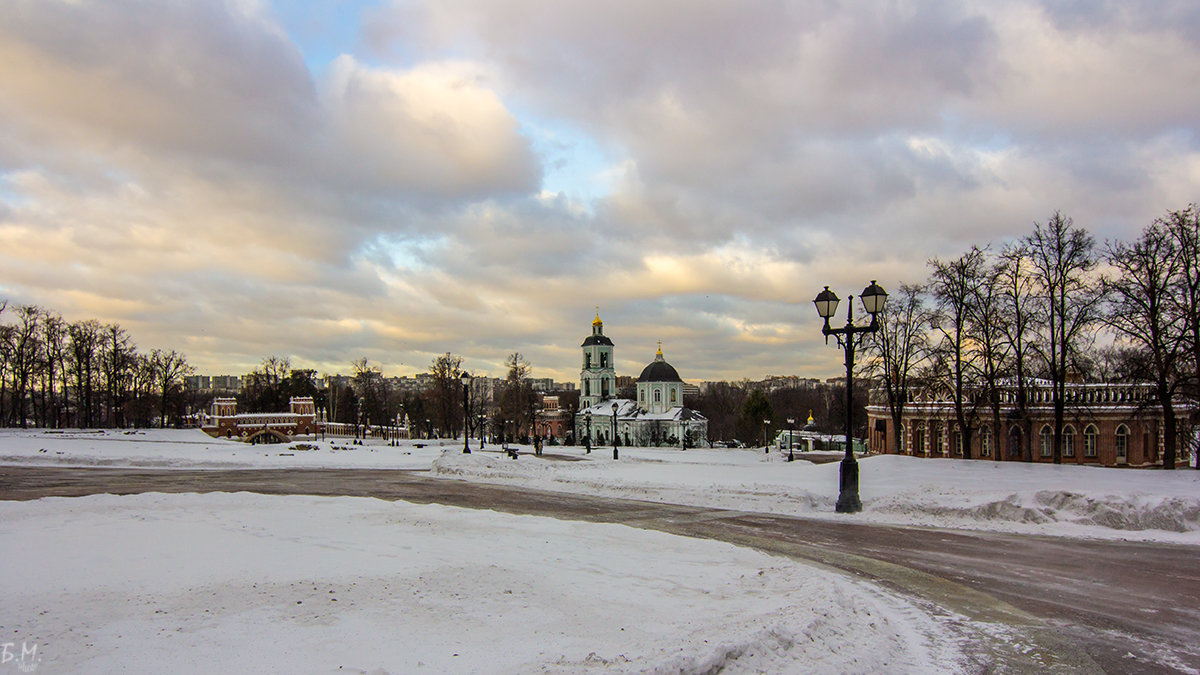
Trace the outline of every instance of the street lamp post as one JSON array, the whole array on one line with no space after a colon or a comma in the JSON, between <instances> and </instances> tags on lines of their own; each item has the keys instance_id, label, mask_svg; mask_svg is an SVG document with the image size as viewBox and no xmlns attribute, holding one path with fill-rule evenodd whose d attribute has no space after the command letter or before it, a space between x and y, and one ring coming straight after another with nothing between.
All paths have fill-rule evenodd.
<instances>
[{"instance_id":1,"label":"street lamp post","mask_svg":"<svg viewBox=\"0 0 1200 675\"><path fill-rule=\"evenodd\" d=\"M617 459L617 404L612 404L612 459Z\"/></svg>"},{"instance_id":2,"label":"street lamp post","mask_svg":"<svg viewBox=\"0 0 1200 675\"><path fill-rule=\"evenodd\" d=\"M787 436L788 440L788 446L789 452L787 461L790 462L794 461L793 448L794 444L793 433L794 418L787 418L788 426L788 432Z\"/></svg>"},{"instance_id":3,"label":"street lamp post","mask_svg":"<svg viewBox=\"0 0 1200 675\"><path fill-rule=\"evenodd\" d=\"M763 419L763 429L764 451L765 453L769 454L769 443L767 435L767 427L770 423L770 419Z\"/></svg>"},{"instance_id":4,"label":"street lamp post","mask_svg":"<svg viewBox=\"0 0 1200 675\"><path fill-rule=\"evenodd\" d=\"M464 429L463 431L464 439L464 443L463 454L470 454L469 440L470 436L469 429L470 423L469 394L469 388L471 380L470 373L463 371L460 376L463 388Z\"/></svg>"},{"instance_id":5,"label":"street lamp post","mask_svg":"<svg viewBox=\"0 0 1200 675\"><path fill-rule=\"evenodd\" d=\"M585 413L586 431L586 454L590 454L591 450L592 416L591 411L589 410Z\"/></svg>"},{"instance_id":6,"label":"street lamp post","mask_svg":"<svg viewBox=\"0 0 1200 675\"><path fill-rule=\"evenodd\" d=\"M480 438L480 448L482 451L485 447L486 416L483 412L478 415L479 424Z\"/></svg>"},{"instance_id":7,"label":"street lamp post","mask_svg":"<svg viewBox=\"0 0 1200 675\"><path fill-rule=\"evenodd\" d=\"M836 508L837 513L856 513L862 509L859 493L858 466L852 448L853 378L855 344L861 345L864 335L876 332L879 328L877 317L888 295L873 279L871 285L864 289L860 297L864 308L871 317L871 323L867 326L855 326L853 322L853 308L852 295L848 300L847 322L843 328L831 328L829 321L836 311L840 299L827 287L813 300L819 315L824 321L823 333L827 342L830 335L835 336L838 344L844 349L846 370L846 396L845 455L840 468L840 490Z\"/></svg>"}]
</instances>

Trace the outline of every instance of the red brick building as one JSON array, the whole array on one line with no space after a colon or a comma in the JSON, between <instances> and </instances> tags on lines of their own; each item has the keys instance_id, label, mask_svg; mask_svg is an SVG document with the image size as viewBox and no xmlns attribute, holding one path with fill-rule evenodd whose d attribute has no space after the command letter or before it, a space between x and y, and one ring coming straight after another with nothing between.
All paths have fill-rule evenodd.
<instances>
[{"instance_id":1,"label":"red brick building","mask_svg":"<svg viewBox=\"0 0 1200 675\"><path fill-rule=\"evenodd\" d=\"M570 411L561 408L559 396L543 396L541 407L535 414L534 423L534 433L543 438L554 438L562 443L572 430L571 415Z\"/></svg>"},{"instance_id":2,"label":"red brick building","mask_svg":"<svg viewBox=\"0 0 1200 675\"><path fill-rule=\"evenodd\" d=\"M1152 384L1067 384L1062 456L1062 462L1108 466L1145 466L1161 464L1163 449L1161 408L1154 397ZM990 406L983 402L972 404L971 458L1001 461L1025 461L1027 447L1033 461L1053 462L1054 415L1051 383L1039 380L1029 385L1025 418L1016 415L1016 388L1005 389L1001 395L1001 437L994 437ZM899 434L902 454L923 457L963 457L962 438L950 396L918 395L904 407L900 428L895 430L889 409L874 391L868 413L868 448L873 452L894 453L894 435ZM1192 438L1197 408L1193 401L1177 401L1175 406L1181 439Z\"/></svg>"},{"instance_id":3,"label":"red brick building","mask_svg":"<svg viewBox=\"0 0 1200 675\"><path fill-rule=\"evenodd\" d=\"M311 397L292 397L289 402L289 412L269 413L237 413L237 400L231 396L214 399L212 415L208 416L201 428L211 436L252 441L267 433L278 440L287 441L293 436L321 433L322 424L317 419L314 402Z\"/></svg>"}]
</instances>

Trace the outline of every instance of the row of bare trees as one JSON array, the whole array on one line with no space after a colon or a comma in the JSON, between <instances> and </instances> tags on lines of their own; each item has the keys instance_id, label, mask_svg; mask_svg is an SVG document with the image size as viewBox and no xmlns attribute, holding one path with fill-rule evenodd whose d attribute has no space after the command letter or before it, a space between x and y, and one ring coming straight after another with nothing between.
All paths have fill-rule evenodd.
<instances>
[{"instance_id":1,"label":"row of bare trees","mask_svg":"<svg viewBox=\"0 0 1200 675\"><path fill-rule=\"evenodd\" d=\"M1053 460L1061 463L1068 381L1152 382L1163 421L1164 468L1172 468L1185 449L1174 405L1181 396L1200 397L1200 208L1193 205L1154 220L1133 240L1098 243L1089 232L1058 211L1028 235L997 249L973 247L957 258L929 260L930 277L922 284L903 284L881 312L881 330L873 341L870 366L896 429L915 392L931 388L952 401L965 456L970 457L972 435L986 423L994 439L1002 438L1001 391L1012 390L1016 398L1010 420L1024 425L1024 458L1031 459L1030 387L1034 377L1049 381L1054 415ZM899 434L891 439L899 452Z\"/></svg>"},{"instance_id":2,"label":"row of bare trees","mask_svg":"<svg viewBox=\"0 0 1200 675\"><path fill-rule=\"evenodd\" d=\"M126 331L117 324L101 324L95 320L68 322L57 313L32 305L9 306L0 300L0 426L41 427L108 427L180 425L186 410L182 379L192 371L184 356L174 350L153 349L149 354L139 352Z\"/></svg>"},{"instance_id":3,"label":"row of bare trees","mask_svg":"<svg viewBox=\"0 0 1200 675\"><path fill-rule=\"evenodd\" d=\"M285 410L288 397L302 395L315 396L317 407L328 411L329 419L335 422L385 424L405 415L420 435L456 436L464 432L478 434L481 415L493 425L492 434L527 435L532 428L539 397L530 383L531 365L521 353L515 352L506 358L507 375L501 386L493 391L487 391L478 380L468 378L467 403L471 417L466 417L463 401L462 357L448 352L436 356L430 365L428 386L419 392L403 392L390 389L379 368L363 357L352 364L353 376L349 386L320 389L315 384L315 371L291 369L288 358L271 357L247 377L240 399L242 408L253 411Z\"/></svg>"}]
</instances>

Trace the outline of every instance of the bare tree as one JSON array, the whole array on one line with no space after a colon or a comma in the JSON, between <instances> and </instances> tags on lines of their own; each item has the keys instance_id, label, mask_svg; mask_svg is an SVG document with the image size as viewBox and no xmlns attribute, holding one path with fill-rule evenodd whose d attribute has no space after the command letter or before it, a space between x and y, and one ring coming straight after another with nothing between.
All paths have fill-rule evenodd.
<instances>
[{"instance_id":1,"label":"bare tree","mask_svg":"<svg viewBox=\"0 0 1200 675\"><path fill-rule=\"evenodd\" d=\"M932 269L930 291L936 304L931 324L940 337L936 348L943 354L950 380L947 389L951 392L963 458L969 459L973 429L976 423L974 405L971 401L969 375L974 365L975 352L970 348L969 315L975 287L981 283L985 262L984 252L977 247L973 247L957 259L946 261L931 259L928 264Z\"/></svg>"},{"instance_id":2,"label":"bare tree","mask_svg":"<svg viewBox=\"0 0 1200 675\"><path fill-rule=\"evenodd\" d=\"M455 422L459 417L458 410L461 406L461 385L460 381L462 358L448 352L436 357L431 365L433 384L429 392L433 404L431 412L436 416L435 422L444 435L449 435L456 426Z\"/></svg>"},{"instance_id":3,"label":"bare tree","mask_svg":"<svg viewBox=\"0 0 1200 675\"><path fill-rule=\"evenodd\" d=\"M108 414L107 422L109 426L122 427L126 424L123 410L132 382L136 351L126 331L118 325L110 324L103 327L101 334L101 351L100 358L101 370L104 380L104 389Z\"/></svg>"},{"instance_id":4,"label":"bare tree","mask_svg":"<svg viewBox=\"0 0 1200 675\"><path fill-rule=\"evenodd\" d=\"M1037 292L1038 305L1046 318L1040 350L1052 385L1052 399L1054 411L1053 462L1061 464L1065 410L1065 387L1073 360L1079 353L1081 343L1097 322L1101 297L1094 273L1097 261L1094 239L1086 230L1074 227L1073 221L1056 211L1044 226L1035 222L1035 231L1025 239L1030 255Z\"/></svg>"},{"instance_id":5,"label":"bare tree","mask_svg":"<svg viewBox=\"0 0 1200 675\"><path fill-rule=\"evenodd\" d=\"M506 357L505 364L508 370L504 387L501 393L500 410L503 417L515 422L518 435L522 435L522 430L529 428L532 424L537 396L530 385L529 378L531 365L520 352L515 352Z\"/></svg>"},{"instance_id":6,"label":"bare tree","mask_svg":"<svg viewBox=\"0 0 1200 675\"><path fill-rule=\"evenodd\" d=\"M285 382L290 373L291 365L289 358L273 355L264 359L258 368L248 374L243 383L242 402L249 411L254 412L282 411L287 404L285 389Z\"/></svg>"},{"instance_id":7,"label":"bare tree","mask_svg":"<svg viewBox=\"0 0 1200 675\"><path fill-rule=\"evenodd\" d=\"M1180 264L1176 281L1169 296L1170 312L1180 319L1186 346L1185 364L1181 364L1181 376L1185 382L1185 390L1194 398L1200 398L1200 206L1191 203L1186 209L1170 212L1159 221L1169 234L1178 252ZM1195 459L1195 468L1200 470L1200 444L1193 435L1192 455Z\"/></svg>"},{"instance_id":8,"label":"bare tree","mask_svg":"<svg viewBox=\"0 0 1200 675\"><path fill-rule=\"evenodd\" d=\"M1181 368L1181 377L1186 381L1185 390L1195 399L1200 399L1200 206L1191 203L1186 209L1170 212L1159 221L1168 232L1178 250L1180 266L1177 278L1170 295L1171 313L1180 317L1185 338L1187 355ZM1193 442L1191 449L1196 469L1200 469L1200 439L1191 434Z\"/></svg>"},{"instance_id":9,"label":"bare tree","mask_svg":"<svg viewBox=\"0 0 1200 675\"><path fill-rule=\"evenodd\" d=\"M892 446L896 454L903 454L901 430L904 410L910 399L913 378L927 356L929 312L924 301L926 289L922 285L902 284L894 299L886 304L878 315L880 329L868 348L871 356L868 367L882 387L889 413L893 423Z\"/></svg>"},{"instance_id":10,"label":"bare tree","mask_svg":"<svg viewBox=\"0 0 1200 675\"><path fill-rule=\"evenodd\" d=\"M1033 343L1038 325L1037 317L1034 311L1034 283L1028 245L1022 241L1006 247L1000 255L999 281L1001 285L1002 319L1001 326L1011 359L1011 373L1015 394L1013 420L1021 425L1021 445L1016 449L1026 461L1033 461L1030 446L1032 423L1028 410L1029 400L1029 384ZM1007 439L996 438L997 452L1000 452L1000 443ZM1013 449L1006 443L1010 460Z\"/></svg>"},{"instance_id":11,"label":"bare tree","mask_svg":"<svg viewBox=\"0 0 1200 675\"><path fill-rule=\"evenodd\" d=\"M1171 312L1171 294L1178 280L1182 266L1177 246L1163 222L1155 222L1146 228L1138 239L1131 243L1109 242L1106 247L1106 259L1117 274L1104 283L1109 301L1104 321L1124 340L1146 355L1147 378L1154 382L1156 394L1162 409L1164 428L1163 469L1174 469L1177 452L1177 423L1173 403L1175 393L1182 382L1179 377L1181 361L1186 357L1186 335L1183 315Z\"/></svg>"},{"instance_id":12,"label":"bare tree","mask_svg":"<svg viewBox=\"0 0 1200 675\"><path fill-rule=\"evenodd\" d=\"M165 428L169 422L169 398L172 392L182 388L184 377L192 373L192 368L187 362L183 355L173 350L154 349L151 353L150 360L156 387L160 396L159 414L161 427Z\"/></svg>"},{"instance_id":13,"label":"bare tree","mask_svg":"<svg viewBox=\"0 0 1200 675\"><path fill-rule=\"evenodd\" d=\"M978 386L980 399L988 406L990 418L991 455L998 462L1001 458L999 443L1003 436L1001 413L1001 402L1004 377L1007 371L1009 356L1012 350L1004 331L1007 321L1005 314L1005 267L1003 263L995 263L982 268L978 283L973 286L967 308L967 326Z\"/></svg>"},{"instance_id":14,"label":"bare tree","mask_svg":"<svg viewBox=\"0 0 1200 675\"><path fill-rule=\"evenodd\" d=\"M39 337L39 326L42 313L38 307L31 305L21 305L16 308L16 323L11 330L9 340L9 358L13 384L12 392L15 421L22 428L27 428L29 418L27 414L31 383L35 375L38 354L40 350Z\"/></svg>"},{"instance_id":15,"label":"bare tree","mask_svg":"<svg viewBox=\"0 0 1200 675\"><path fill-rule=\"evenodd\" d=\"M67 325L61 316L52 312L45 312L42 322L42 345L43 349L42 360L45 370L43 377L43 404L44 408L42 416L47 426L62 427L62 397L66 395L68 384L66 369L66 347Z\"/></svg>"},{"instance_id":16,"label":"bare tree","mask_svg":"<svg viewBox=\"0 0 1200 675\"><path fill-rule=\"evenodd\" d=\"M354 377L354 387L361 416L364 423L382 424L388 419L387 403L388 393L380 369L370 364L364 356L353 363Z\"/></svg>"},{"instance_id":17,"label":"bare tree","mask_svg":"<svg viewBox=\"0 0 1200 675\"><path fill-rule=\"evenodd\" d=\"M70 368L75 385L76 424L82 427L95 427L95 412L94 407L95 397L94 388L95 376L98 369L98 360L100 333L100 324L94 320L74 322L68 326Z\"/></svg>"}]
</instances>

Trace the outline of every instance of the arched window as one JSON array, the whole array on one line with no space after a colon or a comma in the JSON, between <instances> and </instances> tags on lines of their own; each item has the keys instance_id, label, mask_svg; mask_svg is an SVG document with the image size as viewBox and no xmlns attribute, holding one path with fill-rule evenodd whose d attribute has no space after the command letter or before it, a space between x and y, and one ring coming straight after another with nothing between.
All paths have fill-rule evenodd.
<instances>
[{"instance_id":1,"label":"arched window","mask_svg":"<svg viewBox=\"0 0 1200 675\"><path fill-rule=\"evenodd\" d=\"M1053 432L1049 425L1045 425L1041 428L1040 435L1041 457L1051 457L1053 453Z\"/></svg>"},{"instance_id":2,"label":"arched window","mask_svg":"<svg viewBox=\"0 0 1200 675\"><path fill-rule=\"evenodd\" d=\"M963 435L961 429L956 428L953 433L952 440L955 455L959 456L963 456Z\"/></svg>"},{"instance_id":3,"label":"arched window","mask_svg":"<svg viewBox=\"0 0 1200 675\"><path fill-rule=\"evenodd\" d=\"M608 365L608 356L606 352L601 352L600 357L600 367L605 369Z\"/></svg>"},{"instance_id":4,"label":"arched window","mask_svg":"<svg viewBox=\"0 0 1200 675\"><path fill-rule=\"evenodd\" d=\"M906 444L907 440L907 425L901 424L899 428L899 452L902 454L908 454L908 449Z\"/></svg>"},{"instance_id":5,"label":"arched window","mask_svg":"<svg viewBox=\"0 0 1200 675\"><path fill-rule=\"evenodd\" d=\"M992 432L991 428L986 426L980 428L980 436L981 456L986 457L991 456L991 446Z\"/></svg>"},{"instance_id":6,"label":"arched window","mask_svg":"<svg viewBox=\"0 0 1200 675\"><path fill-rule=\"evenodd\" d=\"M1075 431L1072 425L1065 425L1063 431L1063 457L1075 457L1074 445Z\"/></svg>"},{"instance_id":7,"label":"arched window","mask_svg":"<svg viewBox=\"0 0 1200 675\"><path fill-rule=\"evenodd\" d=\"M675 388L672 388L670 392L670 401L672 404L676 403L677 399L677 394Z\"/></svg>"},{"instance_id":8,"label":"arched window","mask_svg":"<svg viewBox=\"0 0 1200 675\"><path fill-rule=\"evenodd\" d=\"M1084 435L1085 457L1094 459L1097 455L1097 442L1098 432L1095 426L1090 424L1085 428Z\"/></svg>"},{"instance_id":9,"label":"arched window","mask_svg":"<svg viewBox=\"0 0 1200 675\"><path fill-rule=\"evenodd\" d=\"M925 451L925 430L923 422L918 422L914 424L913 439L913 450L914 454L923 454Z\"/></svg>"},{"instance_id":10,"label":"arched window","mask_svg":"<svg viewBox=\"0 0 1200 675\"><path fill-rule=\"evenodd\" d=\"M656 389L654 392L654 402L656 403L660 403L661 401L661 390Z\"/></svg>"},{"instance_id":11,"label":"arched window","mask_svg":"<svg viewBox=\"0 0 1200 675\"><path fill-rule=\"evenodd\" d=\"M1115 439L1116 457L1118 462L1123 462L1127 460L1128 452L1128 444L1129 430L1123 423L1117 427Z\"/></svg>"},{"instance_id":12,"label":"arched window","mask_svg":"<svg viewBox=\"0 0 1200 675\"><path fill-rule=\"evenodd\" d=\"M590 369L591 365L591 352L584 352L584 369Z\"/></svg>"}]
</instances>

